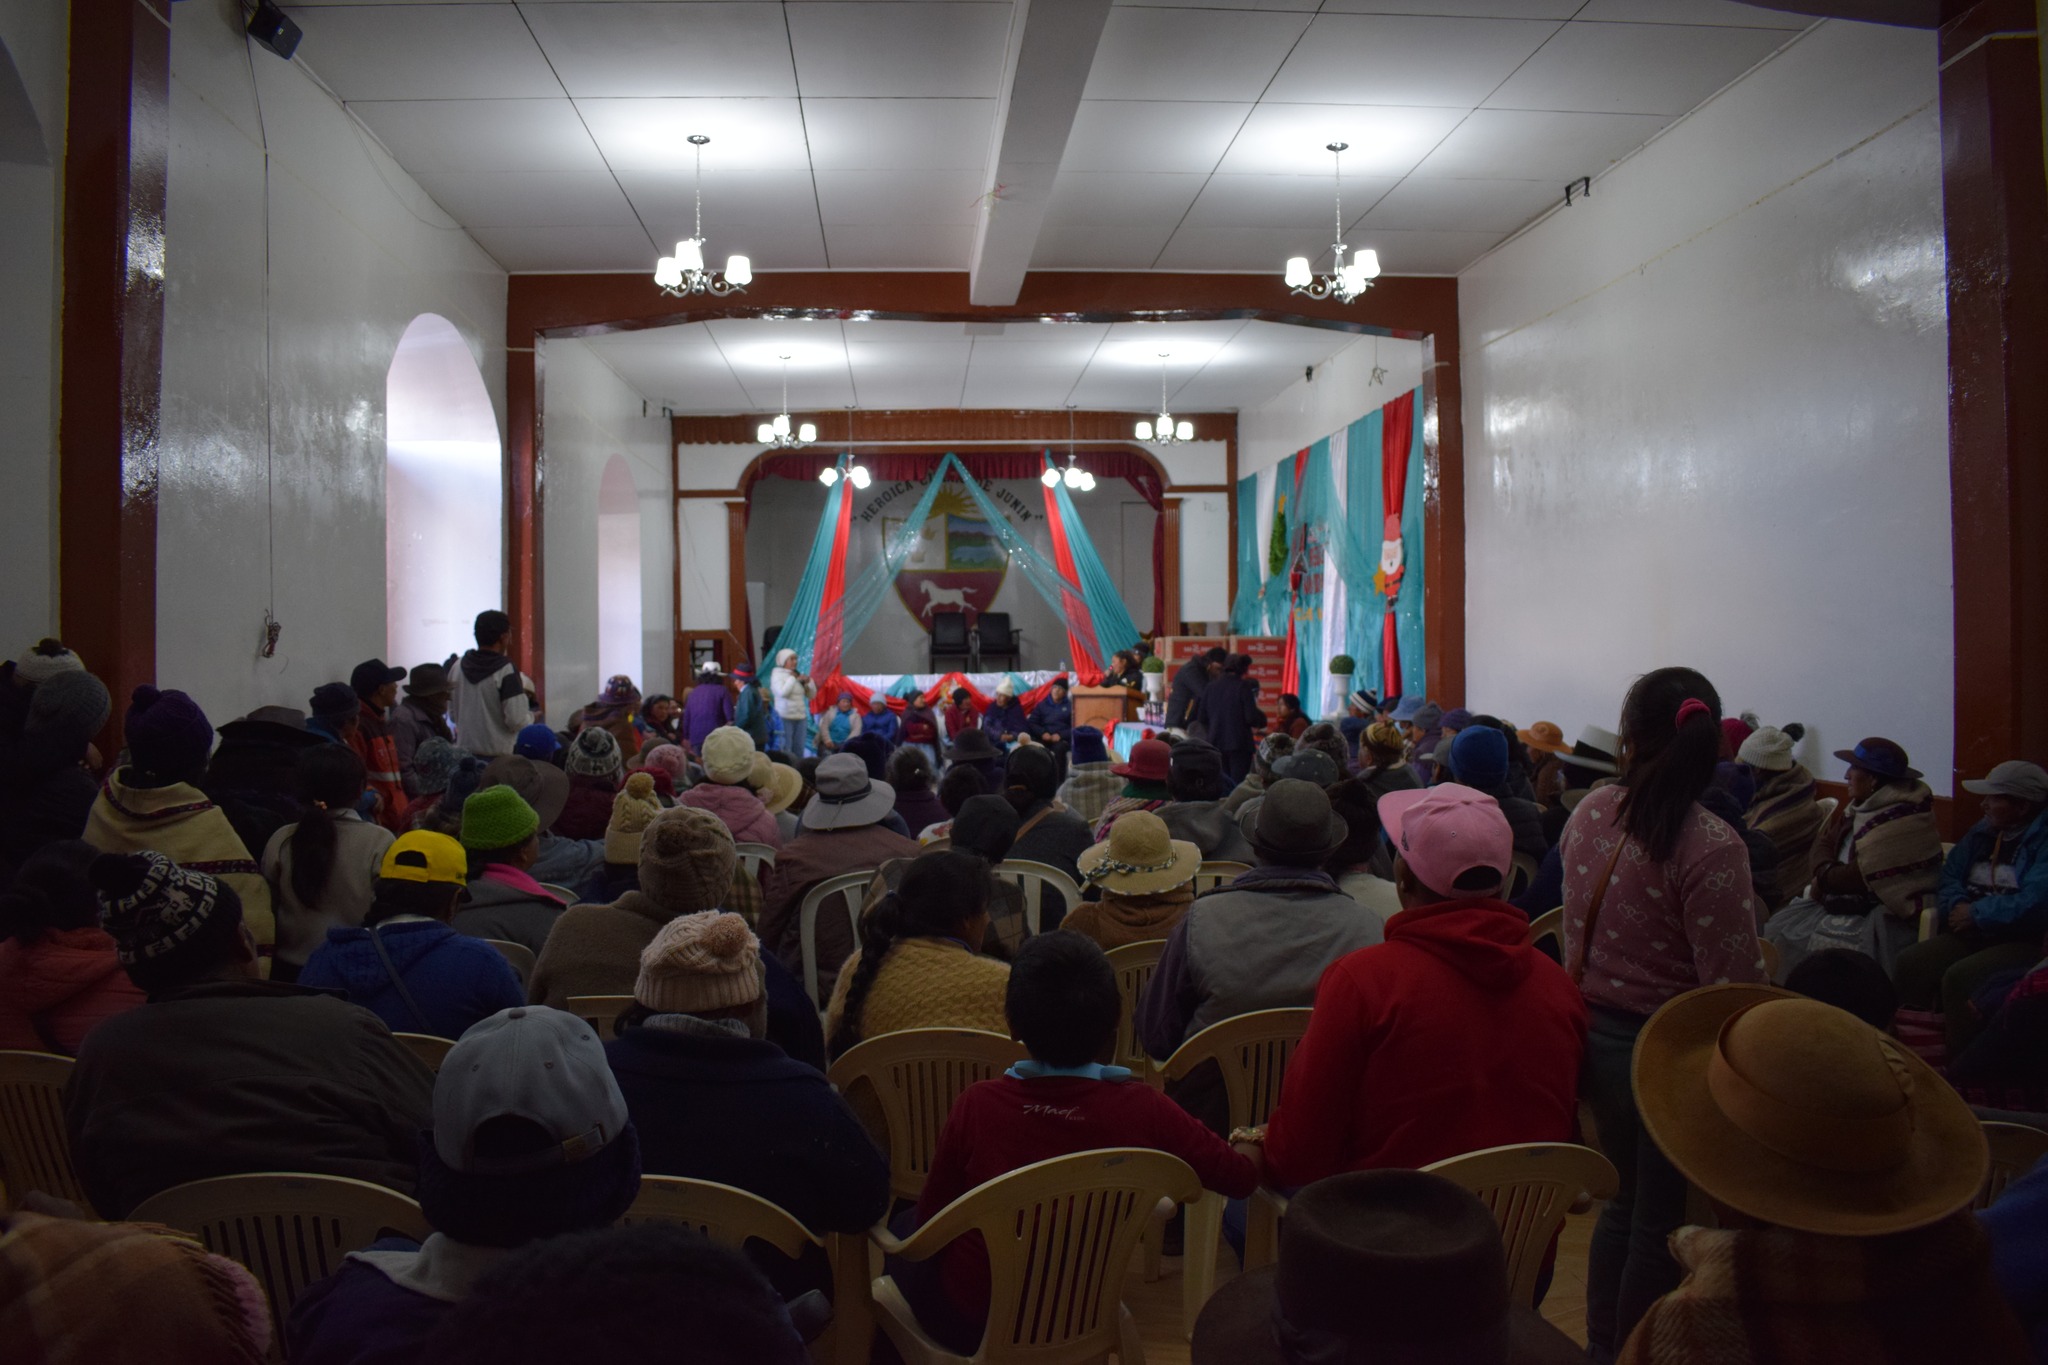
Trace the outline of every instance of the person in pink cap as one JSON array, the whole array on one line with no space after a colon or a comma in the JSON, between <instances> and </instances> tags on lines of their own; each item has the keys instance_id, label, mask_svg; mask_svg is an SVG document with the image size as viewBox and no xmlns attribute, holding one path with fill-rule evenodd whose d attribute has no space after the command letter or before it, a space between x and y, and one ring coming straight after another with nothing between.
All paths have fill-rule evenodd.
<instances>
[{"instance_id":1,"label":"person in pink cap","mask_svg":"<svg viewBox=\"0 0 2048 1365\"><path fill-rule=\"evenodd\" d=\"M1334 963L1320 978L1310 1025L1288 1068L1279 1105L1262 1136L1266 1179L1275 1186L1296 1186L1348 1171L1421 1166L1462 1153L1513 1143L1573 1140L1587 1011L1580 993L1557 963L1527 945L1528 918L1501 898L1510 874L1514 836L1496 801L1475 789L1448 783L1427 789L1390 792L1376 806L1396 856L1395 883L1403 908L1385 924L1385 942L1355 951Z\"/></svg>"}]
</instances>

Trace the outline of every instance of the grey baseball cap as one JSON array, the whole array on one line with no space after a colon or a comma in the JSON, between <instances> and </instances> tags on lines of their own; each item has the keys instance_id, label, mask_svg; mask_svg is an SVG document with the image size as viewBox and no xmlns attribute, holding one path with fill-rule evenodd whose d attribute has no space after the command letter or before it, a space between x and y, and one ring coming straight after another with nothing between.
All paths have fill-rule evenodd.
<instances>
[{"instance_id":1,"label":"grey baseball cap","mask_svg":"<svg viewBox=\"0 0 2048 1365\"><path fill-rule=\"evenodd\" d=\"M1997 764L1983 779L1965 781L1961 784L1966 791L1980 795L2005 795L2031 802L2048 802L2048 771L2031 762L2011 760Z\"/></svg>"}]
</instances>

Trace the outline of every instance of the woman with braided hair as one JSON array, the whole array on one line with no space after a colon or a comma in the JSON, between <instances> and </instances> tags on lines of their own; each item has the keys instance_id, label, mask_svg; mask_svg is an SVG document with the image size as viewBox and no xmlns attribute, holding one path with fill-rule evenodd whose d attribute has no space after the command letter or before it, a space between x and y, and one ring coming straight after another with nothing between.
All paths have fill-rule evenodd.
<instances>
[{"instance_id":1,"label":"woman with braided hair","mask_svg":"<svg viewBox=\"0 0 2048 1365\"><path fill-rule=\"evenodd\" d=\"M1004 1004L1009 967L976 952L988 934L991 881L988 862L975 854L947 850L922 854L913 861L896 889L883 896L862 920L860 952L844 963L826 1013L828 1052L835 1058L866 1038L911 1028L958 1027L1008 1033Z\"/></svg>"}]
</instances>

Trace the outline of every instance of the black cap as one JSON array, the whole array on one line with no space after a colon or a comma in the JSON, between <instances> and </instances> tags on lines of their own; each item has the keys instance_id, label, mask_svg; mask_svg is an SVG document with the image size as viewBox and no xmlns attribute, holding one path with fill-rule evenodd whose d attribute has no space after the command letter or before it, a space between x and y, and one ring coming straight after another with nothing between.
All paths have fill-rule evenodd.
<instances>
[{"instance_id":1,"label":"black cap","mask_svg":"<svg viewBox=\"0 0 2048 1365\"><path fill-rule=\"evenodd\" d=\"M355 715L360 704L358 691L348 685L336 682L321 685L315 689L309 701L309 710L315 719L329 719L344 718Z\"/></svg>"},{"instance_id":2,"label":"black cap","mask_svg":"<svg viewBox=\"0 0 2048 1365\"><path fill-rule=\"evenodd\" d=\"M386 665L383 660L374 658L356 666L350 677L350 685L357 695L367 699L383 687L407 678L407 669Z\"/></svg>"}]
</instances>

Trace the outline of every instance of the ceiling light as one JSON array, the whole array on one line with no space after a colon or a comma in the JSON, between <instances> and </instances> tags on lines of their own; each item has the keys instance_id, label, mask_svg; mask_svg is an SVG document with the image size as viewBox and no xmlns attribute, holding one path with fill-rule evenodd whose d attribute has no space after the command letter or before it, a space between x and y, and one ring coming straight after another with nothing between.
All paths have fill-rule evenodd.
<instances>
[{"instance_id":1,"label":"ceiling light","mask_svg":"<svg viewBox=\"0 0 2048 1365\"><path fill-rule=\"evenodd\" d=\"M1060 483L1062 478L1061 472L1056 466L1048 465L1041 475L1041 483L1048 488L1056 487Z\"/></svg>"},{"instance_id":2,"label":"ceiling light","mask_svg":"<svg viewBox=\"0 0 2048 1365\"><path fill-rule=\"evenodd\" d=\"M753 278L750 259L742 255L729 256L724 272L707 271L705 265L701 199L701 166L702 148L710 140L705 134L693 134L686 139L696 150L695 229L693 236L677 242L674 255L659 258L653 280L663 292L673 297L702 293L721 296L743 291Z\"/></svg>"},{"instance_id":3,"label":"ceiling light","mask_svg":"<svg viewBox=\"0 0 2048 1365\"><path fill-rule=\"evenodd\" d=\"M787 368L790 357L786 353L780 357L782 364L782 409L769 421L757 425L757 441L776 449L789 449L811 444L818 438L815 424L808 422L793 424L788 409ZM829 486L833 479L823 479Z\"/></svg>"},{"instance_id":4,"label":"ceiling light","mask_svg":"<svg viewBox=\"0 0 2048 1365\"><path fill-rule=\"evenodd\" d=\"M1168 409L1166 365L1170 353L1160 353L1161 373L1161 405L1156 420L1140 420L1135 427L1136 438L1142 442L1169 445L1192 441L1194 437L1193 422L1186 420L1176 420Z\"/></svg>"},{"instance_id":5,"label":"ceiling light","mask_svg":"<svg viewBox=\"0 0 2048 1365\"><path fill-rule=\"evenodd\" d=\"M1343 223L1341 205L1341 154L1349 145L1340 141L1327 144L1336 166L1335 211L1336 239L1332 246L1333 266L1330 275L1314 277L1308 257L1302 256L1290 257L1285 264L1283 279L1291 291L1315 299L1334 298L1341 303L1349 303L1368 289L1381 270L1375 250L1368 248L1357 249L1348 265L1344 258L1348 249L1343 240Z\"/></svg>"},{"instance_id":6,"label":"ceiling light","mask_svg":"<svg viewBox=\"0 0 2048 1365\"><path fill-rule=\"evenodd\" d=\"M839 477L839 472L836 466L828 466L821 470L818 476L821 482L829 488L837 482Z\"/></svg>"}]
</instances>

